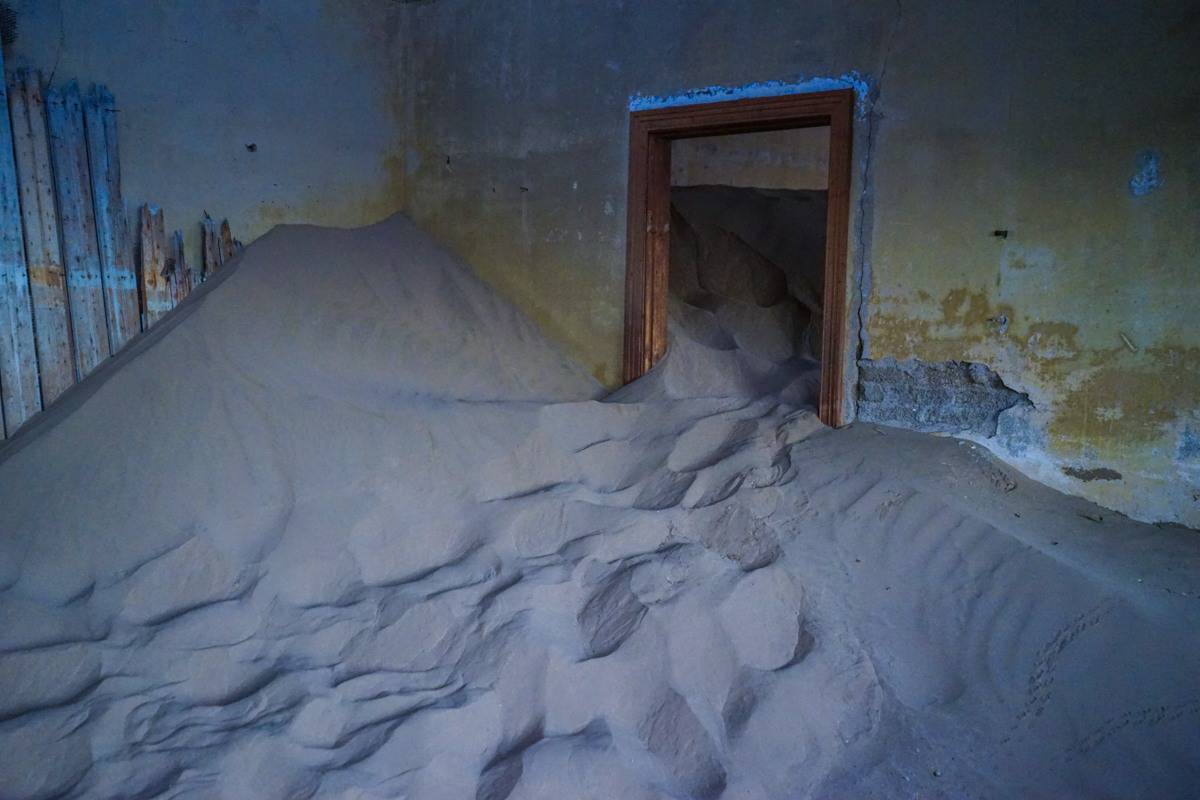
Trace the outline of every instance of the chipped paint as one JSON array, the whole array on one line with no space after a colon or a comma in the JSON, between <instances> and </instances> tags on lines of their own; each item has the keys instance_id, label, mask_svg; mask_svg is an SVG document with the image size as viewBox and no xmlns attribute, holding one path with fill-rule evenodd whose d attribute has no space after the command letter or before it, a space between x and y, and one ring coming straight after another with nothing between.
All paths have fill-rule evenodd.
<instances>
[{"instance_id":1,"label":"chipped paint","mask_svg":"<svg viewBox=\"0 0 1200 800\"><path fill-rule=\"evenodd\" d=\"M1200 435L1188 425L1184 427L1183 431L1179 438L1176 454L1177 461L1200 461Z\"/></svg>"},{"instance_id":2,"label":"chipped paint","mask_svg":"<svg viewBox=\"0 0 1200 800\"><path fill-rule=\"evenodd\" d=\"M1129 191L1135 197L1143 197L1158 189L1162 183L1162 178L1160 170L1160 156L1156 151L1148 150L1140 153L1137 158L1136 170L1129 182Z\"/></svg>"},{"instance_id":3,"label":"chipped paint","mask_svg":"<svg viewBox=\"0 0 1200 800\"><path fill-rule=\"evenodd\" d=\"M801 77L791 80L775 80L759 81L733 86L715 85L663 95L651 95L635 94L630 97L628 106L630 111L640 111L722 101L768 97L844 89L852 89L856 96L856 117L865 120L871 86L870 79L856 71L850 71L835 77Z\"/></svg>"},{"instance_id":4,"label":"chipped paint","mask_svg":"<svg viewBox=\"0 0 1200 800\"><path fill-rule=\"evenodd\" d=\"M927 292L873 298L878 311L872 319L875 351L899 358L917 358L933 361L967 358L989 364L1013 387L1028 392L1037 409L1017 419L999 419L995 438L977 440L1041 480L1147 519L1191 519L1190 500L1170 499L1172 494L1188 494L1186 481L1195 481L1197 469L1179 475L1185 482L1168 491L1173 463L1193 465L1200 446L1190 428L1176 432L1186 410L1200 408L1200 348L1173 344L1131 348L1123 331L1108 331L1108 344L1075 321L1031 319L1019 309L1029 302L997 303L989 291L956 288L936 297ZM1096 459L1103 459L1117 476L1082 478L1068 470L1089 470Z\"/></svg>"}]
</instances>

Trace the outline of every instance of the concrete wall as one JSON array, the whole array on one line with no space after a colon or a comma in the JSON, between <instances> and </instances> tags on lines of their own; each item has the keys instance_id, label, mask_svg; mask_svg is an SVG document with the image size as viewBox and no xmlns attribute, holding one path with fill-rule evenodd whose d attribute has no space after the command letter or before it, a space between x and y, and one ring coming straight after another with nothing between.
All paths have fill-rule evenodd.
<instances>
[{"instance_id":1,"label":"concrete wall","mask_svg":"<svg viewBox=\"0 0 1200 800\"><path fill-rule=\"evenodd\" d=\"M383 0L9 0L18 18L17 40L5 50L9 67L36 67L55 82L107 83L117 99L125 196L130 205L150 201L164 207L168 227L185 229L194 254L202 211L230 219L238 238L249 241L279 222L315 222L337 225L362 225L401 209L403 174L402 112L399 103L399 6Z\"/></svg>"},{"instance_id":2,"label":"concrete wall","mask_svg":"<svg viewBox=\"0 0 1200 800\"><path fill-rule=\"evenodd\" d=\"M861 93L855 132L848 382L856 381L856 362L979 363L1031 402L1002 414L988 446L1042 480L1146 519L1174 519L1200 526L1200 337L1193 319L1200 304L1200 115L1200 17L1192 0L1156 4L901 0L847 3L764 0L525 0L519 3L472 0L9 0L19 16L18 38L7 52L10 66L36 66L60 81L106 82L118 99L127 200L157 202L192 239L202 210L229 217L246 241L279 221L366 224L404 206L610 385L619 375L623 302L628 109L767 93L850 86ZM886 374L921 374L905 366Z\"/></svg>"},{"instance_id":3,"label":"concrete wall","mask_svg":"<svg viewBox=\"0 0 1200 800\"><path fill-rule=\"evenodd\" d=\"M825 127L809 128L676 140L671 145L672 186L722 185L770 189L827 189L828 179L829 129Z\"/></svg>"},{"instance_id":4,"label":"concrete wall","mask_svg":"<svg viewBox=\"0 0 1200 800\"><path fill-rule=\"evenodd\" d=\"M697 0L527 0L521 3L438 0L404 7L405 102L410 138L405 167L408 209L611 385L620 373L628 114L630 106L736 96L761 90L852 85L865 90L856 131L851 320L862 359L983 362L1034 405L1005 415L988 446L1042 480L1143 518L1200 522L1200 339L1194 319L1200 303L1197 256L1200 251L1200 81L1200 16L1190 0L1154 4L900 0L853 3Z\"/></svg>"}]
</instances>

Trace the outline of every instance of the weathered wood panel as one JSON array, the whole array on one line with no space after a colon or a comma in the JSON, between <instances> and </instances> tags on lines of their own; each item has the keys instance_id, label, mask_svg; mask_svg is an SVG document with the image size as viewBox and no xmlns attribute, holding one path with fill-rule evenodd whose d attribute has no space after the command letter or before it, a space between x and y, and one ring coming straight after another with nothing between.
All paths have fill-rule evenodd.
<instances>
[{"instance_id":1,"label":"weathered wood panel","mask_svg":"<svg viewBox=\"0 0 1200 800\"><path fill-rule=\"evenodd\" d=\"M186 258L183 233L177 230L172 234L170 242L170 256L168 264L168 270L171 284L174 303L177 305L190 294L193 284L193 275Z\"/></svg>"},{"instance_id":2,"label":"weathered wood panel","mask_svg":"<svg viewBox=\"0 0 1200 800\"><path fill-rule=\"evenodd\" d=\"M59 233L40 75L36 72L20 71L9 79L9 96L27 263L33 312L35 339L43 405L48 405L75 382L75 377L66 294L66 281L59 240Z\"/></svg>"},{"instance_id":3,"label":"weathered wood panel","mask_svg":"<svg viewBox=\"0 0 1200 800\"><path fill-rule=\"evenodd\" d=\"M143 328L148 330L174 306L172 287L167 274L167 253L163 210L143 204L139 212L139 278L143 305L142 310Z\"/></svg>"},{"instance_id":4,"label":"weathered wood panel","mask_svg":"<svg viewBox=\"0 0 1200 800\"><path fill-rule=\"evenodd\" d=\"M242 250L226 219L218 224L206 213L202 222L202 258L195 268L188 263L180 230L167 238L162 210L144 206L137 216L137 229L131 230L122 195L114 98L105 87L94 87L85 99L74 81L57 91L44 90L38 73L21 70L0 83L0 252L0 440L127 344L141 328L149 328Z\"/></svg>"},{"instance_id":5,"label":"weathered wood panel","mask_svg":"<svg viewBox=\"0 0 1200 800\"><path fill-rule=\"evenodd\" d=\"M107 328L102 277L85 140L82 104L77 84L71 83L60 91L47 91L45 101L60 222L63 257L66 268L67 285L77 376L81 378L89 373L111 354Z\"/></svg>"},{"instance_id":6,"label":"weathered wood panel","mask_svg":"<svg viewBox=\"0 0 1200 800\"><path fill-rule=\"evenodd\" d=\"M93 86L84 104L84 113L92 195L104 294L106 318L110 348L114 353L139 332L139 312L138 287L121 185L118 141L114 98L105 86Z\"/></svg>"},{"instance_id":7,"label":"weathered wood panel","mask_svg":"<svg viewBox=\"0 0 1200 800\"><path fill-rule=\"evenodd\" d=\"M239 246L232 234L229 222L226 218L221 224L220 230L221 260L222 266L230 262L237 253Z\"/></svg>"},{"instance_id":8,"label":"weathered wood panel","mask_svg":"<svg viewBox=\"0 0 1200 800\"><path fill-rule=\"evenodd\" d=\"M219 229L216 223L206 212L201 222L202 279L206 280L218 271L222 263L222 252Z\"/></svg>"},{"instance_id":9,"label":"weathered wood panel","mask_svg":"<svg viewBox=\"0 0 1200 800\"><path fill-rule=\"evenodd\" d=\"M41 408L41 397L29 280L24 248L23 229L14 152L13 132L10 122L6 81L0 80L0 407L3 413L5 435L10 435ZM0 53L0 75L3 75L3 57Z\"/></svg>"}]
</instances>

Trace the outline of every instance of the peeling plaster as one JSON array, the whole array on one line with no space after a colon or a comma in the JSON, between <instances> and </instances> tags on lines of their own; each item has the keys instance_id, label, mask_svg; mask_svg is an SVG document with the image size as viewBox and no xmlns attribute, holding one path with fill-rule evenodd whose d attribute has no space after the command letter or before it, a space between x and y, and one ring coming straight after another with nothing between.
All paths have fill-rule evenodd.
<instances>
[{"instance_id":1,"label":"peeling plaster","mask_svg":"<svg viewBox=\"0 0 1200 800\"><path fill-rule=\"evenodd\" d=\"M876 361L864 360L859 362L859 419L921 431L957 434L968 433L990 438L997 434L1000 415L1014 407L1031 405L1028 394L1009 388L996 373L984 364L960 361L928 363L917 360L898 361L888 358Z\"/></svg>"},{"instance_id":2,"label":"peeling plaster","mask_svg":"<svg viewBox=\"0 0 1200 800\"><path fill-rule=\"evenodd\" d=\"M886 46L880 61L879 77L864 99L860 99L860 104L865 106L859 117L867 122L865 135L866 145L861 164L862 183L857 202L858 214L855 223L857 246L857 261L854 278L858 290L851 316L857 321L857 349L852 364L871 357L870 344L870 299L874 285L873 265L870 257L874 215L874 193L872 179L872 161L882 115L874 108L881 94L894 46L895 38L904 21L904 6L897 0L895 21L890 28ZM855 392L847 392L847 396L854 398ZM850 416L857 414L856 405ZM851 379L858 380L856 373Z\"/></svg>"},{"instance_id":3,"label":"peeling plaster","mask_svg":"<svg viewBox=\"0 0 1200 800\"><path fill-rule=\"evenodd\" d=\"M857 322L858 343L855 361L870 357L869 325L870 309L869 302L873 286L872 266L869 254L869 239L872 228L874 196L871 185L871 168L877 131L877 115L869 107L866 113L865 154L861 161L862 185L858 196L856 225L857 255L855 282L859 288L853 315ZM878 89L873 96L878 97Z\"/></svg>"}]
</instances>

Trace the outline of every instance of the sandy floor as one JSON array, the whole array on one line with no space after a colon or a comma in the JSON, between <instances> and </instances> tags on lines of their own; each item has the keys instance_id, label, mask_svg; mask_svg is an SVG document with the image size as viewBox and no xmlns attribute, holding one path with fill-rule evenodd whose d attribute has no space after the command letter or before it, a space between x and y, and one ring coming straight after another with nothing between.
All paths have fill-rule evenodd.
<instances>
[{"instance_id":1,"label":"sandy floor","mask_svg":"<svg viewBox=\"0 0 1200 800\"><path fill-rule=\"evenodd\" d=\"M502 798L1193 797L1200 778L1200 539L1194 531L1140 524L1033 483L967 443L871 426L827 430L804 403L805 374L721 381L720 349L680 334L664 367L610 399L527 322L400 217L359 232L283 227L251 245L236 265L0 453L0 798Z\"/></svg>"}]
</instances>

